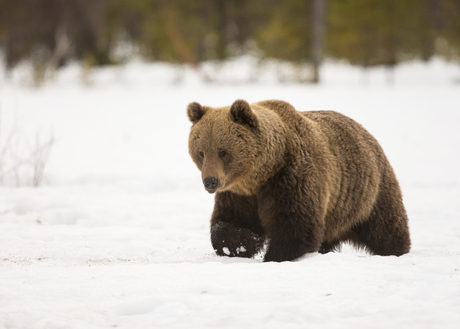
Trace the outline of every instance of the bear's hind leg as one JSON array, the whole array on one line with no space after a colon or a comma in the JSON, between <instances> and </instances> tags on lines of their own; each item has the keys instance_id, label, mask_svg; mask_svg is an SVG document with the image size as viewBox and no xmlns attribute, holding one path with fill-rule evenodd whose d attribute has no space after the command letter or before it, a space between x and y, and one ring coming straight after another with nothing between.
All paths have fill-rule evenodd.
<instances>
[{"instance_id":1,"label":"bear's hind leg","mask_svg":"<svg viewBox=\"0 0 460 329\"><path fill-rule=\"evenodd\" d=\"M356 226L352 231L356 234L350 240L355 246L364 248L373 254L382 256L393 255L399 256L409 252L411 244L406 211L402 202L402 195L396 182L391 188L382 189L375 205L370 215L366 221Z\"/></svg>"}]
</instances>

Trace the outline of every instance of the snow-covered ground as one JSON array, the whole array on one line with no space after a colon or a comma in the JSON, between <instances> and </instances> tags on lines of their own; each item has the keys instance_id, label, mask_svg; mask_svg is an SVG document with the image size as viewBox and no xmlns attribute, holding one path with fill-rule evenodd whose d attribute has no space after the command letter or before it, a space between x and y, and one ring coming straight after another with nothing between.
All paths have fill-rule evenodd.
<instances>
[{"instance_id":1,"label":"snow-covered ground","mask_svg":"<svg viewBox=\"0 0 460 329\"><path fill-rule=\"evenodd\" d=\"M385 84L389 77L383 69L362 70L338 63L328 63L323 70L324 84L317 86L276 82L280 67L256 67L246 58L219 67L211 65L205 69L218 76L213 84L203 83L195 72L157 64L130 63L122 67L101 69L85 77L86 85L81 85L81 71L76 67L68 67L40 90L23 86L24 74L0 79L0 151L9 130L15 129L23 144L33 148L34 132L54 135L55 143L45 171L45 181L42 187L0 187L0 328L228 328L459 328L460 318L460 68L437 60L425 65L412 62L393 71L394 85ZM190 126L185 113L186 104L193 101L213 106L229 105L239 97L251 102L274 98L289 101L299 110L320 109L340 111L360 122L380 141L401 183L409 216L413 246L410 253L401 257L369 256L345 247L342 253L312 254L294 262L262 263L260 259L221 258L214 254L209 239L209 221L214 197L203 190L199 173L187 154L187 139Z\"/></svg>"}]
</instances>

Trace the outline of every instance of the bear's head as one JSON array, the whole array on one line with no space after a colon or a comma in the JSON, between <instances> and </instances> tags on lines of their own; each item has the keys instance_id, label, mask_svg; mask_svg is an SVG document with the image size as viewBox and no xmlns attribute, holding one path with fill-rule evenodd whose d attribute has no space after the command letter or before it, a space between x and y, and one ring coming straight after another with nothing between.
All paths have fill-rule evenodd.
<instances>
[{"instance_id":1,"label":"bear's head","mask_svg":"<svg viewBox=\"0 0 460 329\"><path fill-rule=\"evenodd\" d=\"M238 194L249 195L254 193L264 176L275 167L274 162L279 162L280 157L277 150L284 146L279 137L274 138L273 124L267 122L274 122L278 120L271 120L274 114L254 104L250 105L245 100L237 100L229 107L214 108L201 105L195 102L188 105L187 110L188 117L193 124L189 137L189 152L193 160L202 174L202 179L205 189L210 193L225 191L231 191Z\"/></svg>"}]
</instances>

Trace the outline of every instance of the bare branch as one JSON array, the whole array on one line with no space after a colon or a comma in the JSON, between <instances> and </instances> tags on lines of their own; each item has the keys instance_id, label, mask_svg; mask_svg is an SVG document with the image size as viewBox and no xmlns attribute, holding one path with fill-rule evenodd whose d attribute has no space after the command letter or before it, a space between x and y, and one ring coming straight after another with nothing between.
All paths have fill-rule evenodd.
<instances>
[{"instance_id":1,"label":"bare branch","mask_svg":"<svg viewBox=\"0 0 460 329\"><path fill-rule=\"evenodd\" d=\"M4 126L0 110L0 185L9 184L13 184L17 186L26 185L37 187L41 185L43 181L45 168L55 141L53 131L43 140L41 133L38 130L35 134L35 139L33 143L26 143L26 138L22 135L17 126L16 122L13 123L12 127L6 135L5 139L2 138L4 130ZM24 146L29 144L29 148Z\"/></svg>"}]
</instances>

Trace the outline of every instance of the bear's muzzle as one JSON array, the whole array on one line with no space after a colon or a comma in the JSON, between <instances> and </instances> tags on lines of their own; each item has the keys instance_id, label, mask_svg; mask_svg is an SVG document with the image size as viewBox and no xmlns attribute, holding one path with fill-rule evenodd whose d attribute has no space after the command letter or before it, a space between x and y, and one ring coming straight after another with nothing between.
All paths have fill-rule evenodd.
<instances>
[{"instance_id":1,"label":"bear's muzzle","mask_svg":"<svg viewBox=\"0 0 460 329\"><path fill-rule=\"evenodd\" d=\"M206 190L210 193L212 193L216 192L217 188L218 188L219 182L218 178L210 176L211 177L206 177L203 181L204 186Z\"/></svg>"}]
</instances>

